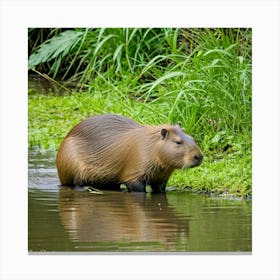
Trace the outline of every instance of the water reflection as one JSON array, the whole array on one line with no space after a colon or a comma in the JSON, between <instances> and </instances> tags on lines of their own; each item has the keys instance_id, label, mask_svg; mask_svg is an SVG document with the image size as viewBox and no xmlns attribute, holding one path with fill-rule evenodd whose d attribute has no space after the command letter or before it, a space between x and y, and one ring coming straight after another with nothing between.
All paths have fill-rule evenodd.
<instances>
[{"instance_id":1,"label":"water reflection","mask_svg":"<svg viewBox=\"0 0 280 280\"><path fill-rule=\"evenodd\" d=\"M187 239L189 228L187 218L178 216L173 208L168 205L166 194L158 194L106 192L102 195L91 195L87 193L75 191L69 188L61 188L59 192L59 211L62 223L69 234L72 240L86 242L117 242L159 242L166 245L165 249L168 249L168 244L177 240L179 235Z\"/></svg>"},{"instance_id":2,"label":"water reflection","mask_svg":"<svg viewBox=\"0 0 280 280\"><path fill-rule=\"evenodd\" d=\"M28 211L28 251L67 252L94 252L98 251L113 252L223 252L250 252L252 248L252 201L223 199L184 192L170 192L165 194L112 192L106 191L101 195L78 191L70 188L60 188L55 165L55 152L49 152L29 151L29 172Z\"/></svg>"}]
</instances>

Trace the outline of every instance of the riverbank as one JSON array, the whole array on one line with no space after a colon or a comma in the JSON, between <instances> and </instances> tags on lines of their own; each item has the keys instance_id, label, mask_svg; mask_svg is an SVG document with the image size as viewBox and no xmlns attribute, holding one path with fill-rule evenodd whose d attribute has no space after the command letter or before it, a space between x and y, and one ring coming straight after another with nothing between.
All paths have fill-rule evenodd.
<instances>
[{"instance_id":1,"label":"riverbank","mask_svg":"<svg viewBox=\"0 0 280 280\"><path fill-rule=\"evenodd\" d=\"M153 102L148 105L135 99L119 93L118 90L107 92L90 92L66 94L60 96L50 93L47 95L41 95L32 88L29 92L28 106L29 110L28 131L29 148L36 147L43 149L57 150L62 140L66 134L72 127L83 119L91 115L106 113L113 113L125 115L132 118L141 123L152 124L168 123L168 106L157 102ZM251 171L252 167L251 138L250 131L248 134L234 133L229 130L220 132L213 135L203 133L203 128L201 133L189 133L196 139L204 154L204 160L202 165L196 168L185 170L178 170L173 174L168 183L168 186L176 186L180 189L187 188L194 192L223 194L240 197L250 197L252 194L252 182Z\"/></svg>"},{"instance_id":2,"label":"riverbank","mask_svg":"<svg viewBox=\"0 0 280 280\"><path fill-rule=\"evenodd\" d=\"M169 186L177 186L182 189L187 188L199 192L228 194L243 197L251 196L252 182L251 174L252 164L252 30L248 28L100 28L59 29L29 29L29 51L28 68L32 73L36 73L51 81L54 87L47 91L39 89L37 81L34 89L29 82L29 146L56 150L67 132L83 119L91 115L107 113L114 113L127 116L143 124L181 123L186 132L194 137L204 154L204 162L200 167L183 171L177 170L169 182Z\"/></svg>"}]
</instances>

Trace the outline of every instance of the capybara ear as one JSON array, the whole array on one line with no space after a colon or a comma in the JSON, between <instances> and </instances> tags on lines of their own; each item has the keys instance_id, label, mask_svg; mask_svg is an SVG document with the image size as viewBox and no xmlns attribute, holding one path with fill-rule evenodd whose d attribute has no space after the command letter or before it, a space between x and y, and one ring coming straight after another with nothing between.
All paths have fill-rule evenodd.
<instances>
[{"instance_id":1,"label":"capybara ear","mask_svg":"<svg viewBox=\"0 0 280 280\"><path fill-rule=\"evenodd\" d=\"M185 130L182 126L181 122L179 121L177 125L178 127L182 129L183 132L185 132Z\"/></svg>"},{"instance_id":2,"label":"capybara ear","mask_svg":"<svg viewBox=\"0 0 280 280\"><path fill-rule=\"evenodd\" d=\"M168 134L168 130L164 128L161 130L161 134L163 138L161 139L165 139L166 138Z\"/></svg>"}]
</instances>

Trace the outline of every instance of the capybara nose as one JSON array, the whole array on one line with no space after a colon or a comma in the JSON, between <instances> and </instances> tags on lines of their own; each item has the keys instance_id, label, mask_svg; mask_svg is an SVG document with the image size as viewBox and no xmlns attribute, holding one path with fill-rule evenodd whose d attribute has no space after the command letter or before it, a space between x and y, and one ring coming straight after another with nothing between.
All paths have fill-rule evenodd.
<instances>
[{"instance_id":1,"label":"capybara nose","mask_svg":"<svg viewBox=\"0 0 280 280\"><path fill-rule=\"evenodd\" d=\"M203 155L201 153L197 153L199 154L194 155L193 162L194 162L194 166L197 166L201 164L203 160Z\"/></svg>"}]
</instances>

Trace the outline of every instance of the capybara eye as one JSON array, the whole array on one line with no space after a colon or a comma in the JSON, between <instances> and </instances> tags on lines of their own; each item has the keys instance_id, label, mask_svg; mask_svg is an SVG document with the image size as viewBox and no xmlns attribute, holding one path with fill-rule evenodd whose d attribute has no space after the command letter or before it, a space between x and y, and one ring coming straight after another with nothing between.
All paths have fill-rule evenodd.
<instances>
[{"instance_id":1,"label":"capybara eye","mask_svg":"<svg viewBox=\"0 0 280 280\"><path fill-rule=\"evenodd\" d=\"M181 145L183 143L181 139L180 141L176 141L177 146L178 145Z\"/></svg>"}]
</instances>

